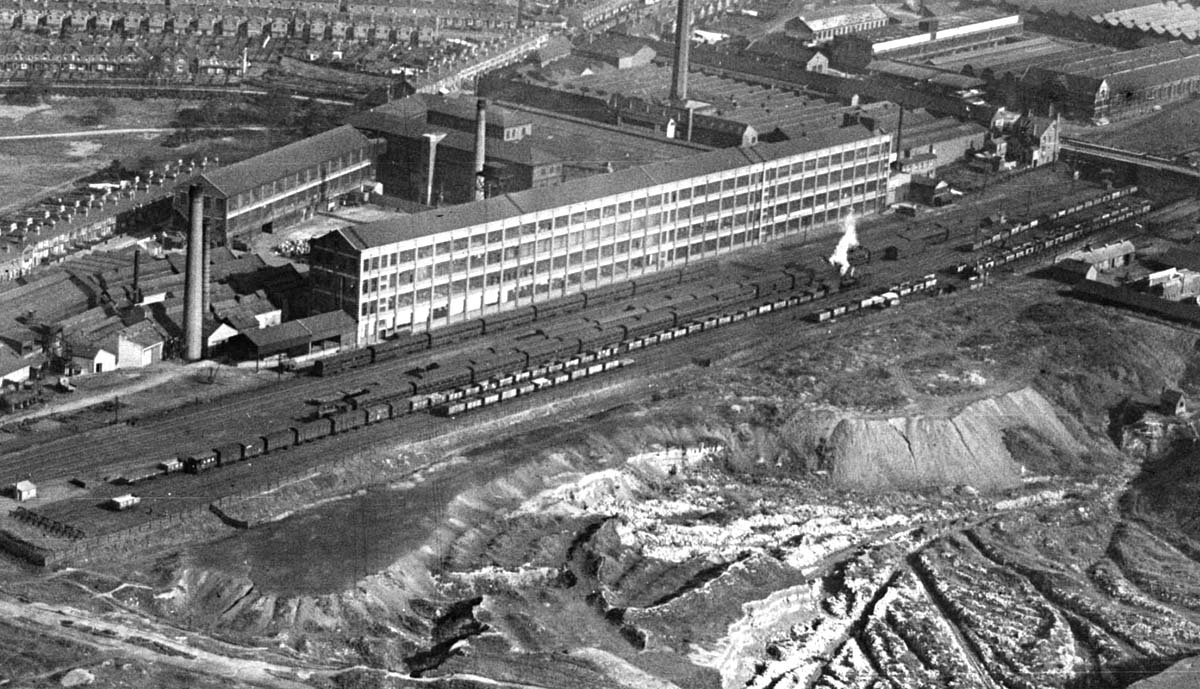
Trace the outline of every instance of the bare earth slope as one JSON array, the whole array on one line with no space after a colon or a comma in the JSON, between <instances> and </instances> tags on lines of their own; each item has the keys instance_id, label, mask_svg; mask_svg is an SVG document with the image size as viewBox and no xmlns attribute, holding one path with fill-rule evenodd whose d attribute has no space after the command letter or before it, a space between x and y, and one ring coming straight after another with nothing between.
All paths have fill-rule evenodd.
<instances>
[{"instance_id":1,"label":"bare earth slope","mask_svg":"<svg viewBox=\"0 0 1200 689\"><path fill-rule=\"evenodd\" d=\"M294 668L285 681L337 687L482 687L711 689L740 687L1062 689L1126 687L1200 651L1200 550L1194 541L1200 464L1170 442L1117 445L1116 406L1152 401L1165 383L1200 394L1196 335L1057 297L1043 283L1015 280L988 291L917 304L819 329L783 319L708 341L712 366L646 361L617 394L554 424L503 432L483 442L383 447L364 452L353 466L372 490L353 492L347 476L318 476L294 490L342 498L212 544L12 581L6 592L71 603L79 621L138 623L174 649L245 655L265 668ZM1180 423L1150 415L1136 428L1143 436ZM91 655L77 661L105 681L116 675ZM443 468L412 472L428 460ZM119 654L125 635L104 651Z\"/></svg>"}]
</instances>

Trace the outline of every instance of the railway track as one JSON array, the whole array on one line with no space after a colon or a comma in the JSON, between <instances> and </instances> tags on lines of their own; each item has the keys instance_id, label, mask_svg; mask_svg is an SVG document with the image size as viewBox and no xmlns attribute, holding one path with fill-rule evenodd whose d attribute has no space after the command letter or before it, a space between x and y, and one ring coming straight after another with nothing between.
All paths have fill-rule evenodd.
<instances>
[{"instance_id":1,"label":"railway track","mask_svg":"<svg viewBox=\"0 0 1200 689\"><path fill-rule=\"evenodd\" d=\"M431 364L441 358L501 347L523 332L519 329L444 349L361 368L348 370L332 379L304 378L282 382L265 393L261 390L245 392L224 399L217 405L178 410L150 419L143 419L133 426L112 427L78 436L67 437L11 454L5 461L1 480L10 481L29 476L39 479L116 474L126 467L143 466L198 449L217 446L301 418L306 411L301 400L327 395L334 389L356 389L375 383L381 397L394 389L393 383L415 368ZM837 300L861 300L873 291L909 276L927 274L961 265L962 255L952 242L941 242L914 256L893 261L876 261L865 269L870 271L870 280L837 294ZM592 310L561 315L546 326L557 332L579 326L591 316L596 320L613 317L611 304ZM653 303L669 302L694 293L699 279L680 283L647 295ZM812 261L799 262L785 255L776 261L778 267L789 265L812 275L829 274L829 268ZM736 304L713 302L716 311L757 299L761 302L768 294L748 298L743 294ZM777 301L786 301L790 295L813 287L809 285L795 285L784 293L776 293ZM726 277L739 275L737 270L726 270Z\"/></svg>"}]
</instances>

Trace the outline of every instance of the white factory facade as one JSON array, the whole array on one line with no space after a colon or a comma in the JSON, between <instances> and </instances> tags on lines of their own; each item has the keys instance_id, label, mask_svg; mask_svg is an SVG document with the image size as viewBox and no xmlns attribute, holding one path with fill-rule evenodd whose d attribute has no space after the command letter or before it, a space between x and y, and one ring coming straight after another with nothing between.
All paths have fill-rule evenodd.
<instances>
[{"instance_id":1,"label":"white factory facade","mask_svg":"<svg viewBox=\"0 0 1200 689\"><path fill-rule=\"evenodd\" d=\"M712 151L669 163L659 163L388 220L340 229L312 241L311 259L315 306L321 310L343 309L356 318L358 345L373 343L392 334L420 331L568 295L778 239L810 232L833 231L844 215L873 213L886 203L891 137L855 125L816 137Z\"/></svg>"}]
</instances>

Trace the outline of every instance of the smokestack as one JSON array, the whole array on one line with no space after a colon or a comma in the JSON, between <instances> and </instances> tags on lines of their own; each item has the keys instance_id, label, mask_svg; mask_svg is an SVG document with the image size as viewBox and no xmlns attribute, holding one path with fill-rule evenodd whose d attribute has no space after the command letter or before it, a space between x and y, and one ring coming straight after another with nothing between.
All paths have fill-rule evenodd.
<instances>
[{"instance_id":1,"label":"smokestack","mask_svg":"<svg viewBox=\"0 0 1200 689\"><path fill-rule=\"evenodd\" d=\"M678 0L677 11L675 58L673 66L671 96L673 101L686 101L688 86L687 82L689 65L692 10L691 0Z\"/></svg>"},{"instance_id":2,"label":"smokestack","mask_svg":"<svg viewBox=\"0 0 1200 689\"><path fill-rule=\"evenodd\" d=\"M203 246L205 242L203 222L203 193L200 185L192 185L189 190L189 233L186 260L184 324L184 333L185 345L184 358L189 361L195 361L202 358L203 350L202 264L205 259Z\"/></svg>"},{"instance_id":3,"label":"smokestack","mask_svg":"<svg viewBox=\"0 0 1200 689\"><path fill-rule=\"evenodd\" d=\"M475 154L475 200L483 200L485 196L485 188L484 171L486 155L487 100L483 98L478 98L476 107L477 115L477 124Z\"/></svg>"},{"instance_id":4,"label":"smokestack","mask_svg":"<svg viewBox=\"0 0 1200 689\"><path fill-rule=\"evenodd\" d=\"M436 156L436 150L437 144L447 135L444 133L424 133L429 142L428 169L425 199L425 205L429 206L433 206L433 191Z\"/></svg>"},{"instance_id":5,"label":"smokestack","mask_svg":"<svg viewBox=\"0 0 1200 689\"><path fill-rule=\"evenodd\" d=\"M899 170L902 163L903 151L901 146L903 129L904 108L903 104L899 104L899 115L893 143L896 151L896 169Z\"/></svg>"},{"instance_id":6,"label":"smokestack","mask_svg":"<svg viewBox=\"0 0 1200 689\"><path fill-rule=\"evenodd\" d=\"M140 263L140 249L135 249L133 269L133 279L132 290L135 300L139 302L141 301L139 291Z\"/></svg>"}]
</instances>

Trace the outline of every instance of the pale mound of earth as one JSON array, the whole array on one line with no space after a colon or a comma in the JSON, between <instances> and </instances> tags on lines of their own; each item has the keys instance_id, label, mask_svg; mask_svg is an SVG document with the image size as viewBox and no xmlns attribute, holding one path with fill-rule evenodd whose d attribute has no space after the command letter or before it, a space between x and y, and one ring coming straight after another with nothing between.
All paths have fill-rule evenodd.
<instances>
[{"instance_id":1,"label":"pale mound of earth","mask_svg":"<svg viewBox=\"0 0 1200 689\"><path fill-rule=\"evenodd\" d=\"M1022 469L1020 459L1011 455L1004 441L1004 431L1023 428L1032 431L1051 449L1070 454L1080 453L1084 449L1061 422L1053 405L1030 387L972 403L954 414L905 416L886 418L849 417L841 419L834 428L828 441L832 479L842 487L864 491L898 490L951 485L969 485L982 490L1006 489L1020 485Z\"/></svg>"}]
</instances>

